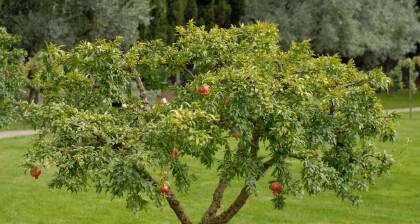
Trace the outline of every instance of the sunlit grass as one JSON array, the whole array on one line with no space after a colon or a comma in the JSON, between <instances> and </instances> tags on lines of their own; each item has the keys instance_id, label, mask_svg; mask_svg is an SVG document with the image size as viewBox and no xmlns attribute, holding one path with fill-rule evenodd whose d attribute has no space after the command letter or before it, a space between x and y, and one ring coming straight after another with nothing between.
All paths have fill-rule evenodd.
<instances>
[{"instance_id":1,"label":"sunlit grass","mask_svg":"<svg viewBox=\"0 0 420 224\"><path fill-rule=\"evenodd\" d=\"M377 94L378 97L381 101L384 106L385 109L406 108L410 107L409 106L409 100L408 91L404 90L399 90L401 91L397 91L388 93L381 93ZM413 94L412 101L412 106L415 107L420 107L420 92L416 92L418 93Z\"/></svg>"},{"instance_id":2,"label":"sunlit grass","mask_svg":"<svg viewBox=\"0 0 420 224\"><path fill-rule=\"evenodd\" d=\"M394 155L396 161L389 176L379 178L376 186L372 187L369 193L363 193L364 203L357 207L352 206L350 202L339 200L331 191L313 197L305 196L303 198L289 197L285 209L278 211L274 210L270 201L272 195L268 187L269 175L260 181L258 187L258 196L252 197L231 223L241 223L245 224L260 223L264 224L269 223L376 223L380 224L413 223L420 223L420 130L420 113L415 113L415 120L408 120L406 114L402 115L400 122L398 139L396 143L386 143L378 145L378 150L386 150ZM152 207L146 212L141 212L135 215L125 208L125 201L121 199L111 200L109 196L103 195L98 195L92 191L74 194L61 190L48 189L47 184L52 174L52 170L45 171L37 181L31 178L20 165L25 151L31 144L31 138L24 138L0 139L0 224L10 223L47 224L55 223L84 224L101 223L105 224L154 223L165 223L169 224L178 223L175 216L168 206L161 209ZM199 180L193 183L189 194L178 194L183 205L196 223L209 204L212 192L217 182L214 170L203 169L198 163L191 162L192 170ZM233 199L240 189L239 183L235 183L227 190L224 206Z\"/></svg>"}]
</instances>

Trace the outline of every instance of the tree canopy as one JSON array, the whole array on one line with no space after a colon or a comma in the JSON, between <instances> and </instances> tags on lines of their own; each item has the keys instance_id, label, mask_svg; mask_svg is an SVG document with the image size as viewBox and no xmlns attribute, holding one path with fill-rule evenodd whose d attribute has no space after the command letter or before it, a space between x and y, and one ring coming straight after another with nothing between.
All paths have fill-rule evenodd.
<instances>
[{"instance_id":1,"label":"tree canopy","mask_svg":"<svg viewBox=\"0 0 420 224\"><path fill-rule=\"evenodd\" d=\"M315 194L329 190L336 192L338 197L357 203L361 201L357 192L366 190L376 177L386 172L393 162L389 154L375 150L375 140L393 140L395 135L394 115L385 113L375 95L375 91L388 88L390 81L379 69L366 73L356 69L353 62L345 64L336 56L315 56L307 41L292 44L289 51L280 51L278 31L274 25L259 22L228 29L198 27L192 24L177 28L178 41L167 46L158 40L135 44L128 52L121 51L120 40L85 42L68 51L52 45L40 56L46 62L34 78L44 88L44 104L22 104L26 112L25 116L39 129L33 149L27 152L25 165L28 169L58 167L50 185L56 188L64 188L73 192L88 190L93 187L99 192L106 192L115 197L126 198L128 207L136 211L146 208L150 204L162 207L165 199L182 223L192 223L190 216L176 196L177 192L187 192L194 175L186 159L194 159L205 169L214 169L219 179L210 205L201 218L201 223L227 223L256 191L259 179L264 175L270 175L277 188L272 200L275 208L283 208L288 196L304 193ZM134 97L128 83L135 78L140 85L144 74L151 73L157 69L180 72L192 77L185 86L179 86L177 98L168 103L164 102L149 106L146 101ZM244 186L234 201L221 209L224 194L233 178L239 178ZM114 101L122 102L123 107L112 107ZM284 190L278 193L279 182Z\"/></svg>"},{"instance_id":2,"label":"tree canopy","mask_svg":"<svg viewBox=\"0 0 420 224\"><path fill-rule=\"evenodd\" d=\"M22 42L24 48L30 50L32 54L39 50L44 48L46 43L51 42L71 48L76 44L82 40L88 40L92 41L101 38L113 39L119 35L123 36L128 45L133 43L139 38L138 28L140 24L144 25L148 25L150 20L149 11L149 0L143 0L52 0L29 1L21 0L4 0L2 10L2 19L4 24L10 32L19 34L23 37Z\"/></svg>"},{"instance_id":3,"label":"tree canopy","mask_svg":"<svg viewBox=\"0 0 420 224\"><path fill-rule=\"evenodd\" d=\"M246 19L260 19L277 23L280 28L280 32L283 38L282 45L287 48L291 45L292 41L301 41L308 38L312 40L312 45L317 53L326 54L338 54L343 57L356 59L357 65L367 69L375 67L389 59L397 61L402 58L408 53L416 49L416 43L420 43L420 24L415 0L400 1L396 0L372 0L368 1L358 0L343 0L329 1L317 0L311 1L279 0L265 0L257 1L247 0Z\"/></svg>"}]
</instances>

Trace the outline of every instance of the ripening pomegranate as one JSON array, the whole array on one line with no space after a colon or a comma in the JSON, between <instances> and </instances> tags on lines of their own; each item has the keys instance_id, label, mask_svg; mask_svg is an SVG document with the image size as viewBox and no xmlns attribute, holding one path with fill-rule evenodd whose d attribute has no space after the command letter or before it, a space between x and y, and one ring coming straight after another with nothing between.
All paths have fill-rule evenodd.
<instances>
[{"instance_id":1,"label":"ripening pomegranate","mask_svg":"<svg viewBox=\"0 0 420 224\"><path fill-rule=\"evenodd\" d=\"M271 189L273 192L274 193L280 193L282 190L282 185L278 182L273 182L271 185Z\"/></svg>"},{"instance_id":2,"label":"ripening pomegranate","mask_svg":"<svg viewBox=\"0 0 420 224\"><path fill-rule=\"evenodd\" d=\"M169 186L166 184L162 185L162 186L160 190L161 193L164 194L168 193L169 191Z\"/></svg>"},{"instance_id":3,"label":"ripening pomegranate","mask_svg":"<svg viewBox=\"0 0 420 224\"><path fill-rule=\"evenodd\" d=\"M198 92L199 90L199 94L203 96L208 94L210 91L210 86L206 85L202 85L204 86L199 87Z\"/></svg>"},{"instance_id":4,"label":"ripening pomegranate","mask_svg":"<svg viewBox=\"0 0 420 224\"><path fill-rule=\"evenodd\" d=\"M40 169L36 167L37 168L32 168L30 171L30 175L36 179L38 179L38 178L41 174L41 169Z\"/></svg>"}]
</instances>

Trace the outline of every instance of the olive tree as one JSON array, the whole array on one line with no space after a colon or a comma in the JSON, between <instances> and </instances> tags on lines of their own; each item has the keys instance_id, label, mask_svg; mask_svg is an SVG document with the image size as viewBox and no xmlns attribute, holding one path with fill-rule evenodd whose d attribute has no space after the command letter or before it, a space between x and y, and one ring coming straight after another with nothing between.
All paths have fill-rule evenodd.
<instances>
[{"instance_id":1,"label":"olive tree","mask_svg":"<svg viewBox=\"0 0 420 224\"><path fill-rule=\"evenodd\" d=\"M385 113L375 95L375 91L388 88L390 81L379 69L367 73L357 70L352 62L344 64L335 56L315 56L307 42L294 43L289 51L280 51L278 31L275 26L263 22L228 29L214 28L208 31L192 24L177 28L179 39L170 46L158 41L138 43L125 53L120 50L118 41L86 42L67 52L51 45L44 54L45 67L36 78L44 90L44 105L25 105L28 118L40 129L33 148L27 152L25 165L27 169L57 167L50 186L76 192L92 189L126 199L128 207L136 211L146 208L150 204L163 207L165 200L182 223L193 223L187 211L176 196L177 192L187 192L193 179L188 161L194 159L205 169L213 170L218 177L212 200L199 223L227 223L256 192L261 176L271 176L274 208L281 209L290 195L306 193L315 194L329 190L336 192L337 196L355 203L360 202L359 191L365 191L372 182L390 168L393 159L386 153L375 150L374 141L394 140L395 132L394 115ZM178 87L177 99L148 106L145 97L136 98L129 84L134 78L143 97L145 92L143 81L146 76L163 70L168 74L183 73L190 78L186 85ZM244 183L233 202L221 209L224 193L233 179L239 178ZM113 107L111 102L120 102L122 107Z\"/></svg>"},{"instance_id":2,"label":"olive tree","mask_svg":"<svg viewBox=\"0 0 420 224\"><path fill-rule=\"evenodd\" d=\"M297 0L263 0L257 1L247 0L246 14L244 20L260 19L277 23L280 28L280 33L284 38L280 43L285 47L289 47L292 41L302 40L308 38L312 39L313 47L316 52L322 54L333 54L337 53L346 58L356 58L357 65L364 69L368 69L383 64L388 73L396 63L390 61L397 61L405 57L408 53L416 51L416 46L420 41L420 23L418 19L418 10L415 0L400 1L396 0L337 0L333 1L315 0L311 1Z\"/></svg>"},{"instance_id":3,"label":"olive tree","mask_svg":"<svg viewBox=\"0 0 420 224\"><path fill-rule=\"evenodd\" d=\"M125 44L130 45L134 43L139 37L139 33L137 29L140 25L147 26L151 19L149 15L150 8L148 0L41 0L37 1L15 0L4 0L1 9L1 14L0 19L10 32L22 35L21 46L27 50L31 56L45 47L45 42L51 42L73 48L80 40L94 40L98 38L115 38L116 34L125 37Z\"/></svg>"}]
</instances>

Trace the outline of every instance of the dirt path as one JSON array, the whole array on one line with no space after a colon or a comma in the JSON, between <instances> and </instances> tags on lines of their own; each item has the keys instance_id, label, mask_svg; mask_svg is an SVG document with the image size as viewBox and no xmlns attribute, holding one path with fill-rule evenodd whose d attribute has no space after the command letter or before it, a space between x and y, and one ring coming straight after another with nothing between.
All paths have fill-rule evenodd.
<instances>
[{"instance_id":1,"label":"dirt path","mask_svg":"<svg viewBox=\"0 0 420 224\"><path fill-rule=\"evenodd\" d=\"M0 131L0 139L5 138L13 137L24 136L29 136L34 134L36 132L33 130L12 130L8 131Z\"/></svg>"},{"instance_id":2,"label":"dirt path","mask_svg":"<svg viewBox=\"0 0 420 224\"><path fill-rule=\"evenodd\" d=\"M400 113L409 112L409 108L399 108L397 109L390 109L384 110L390 112L395 112ZM414 112L420 111L420 107L413 107L412 110Z\"/></svg>"}]
</instances>

